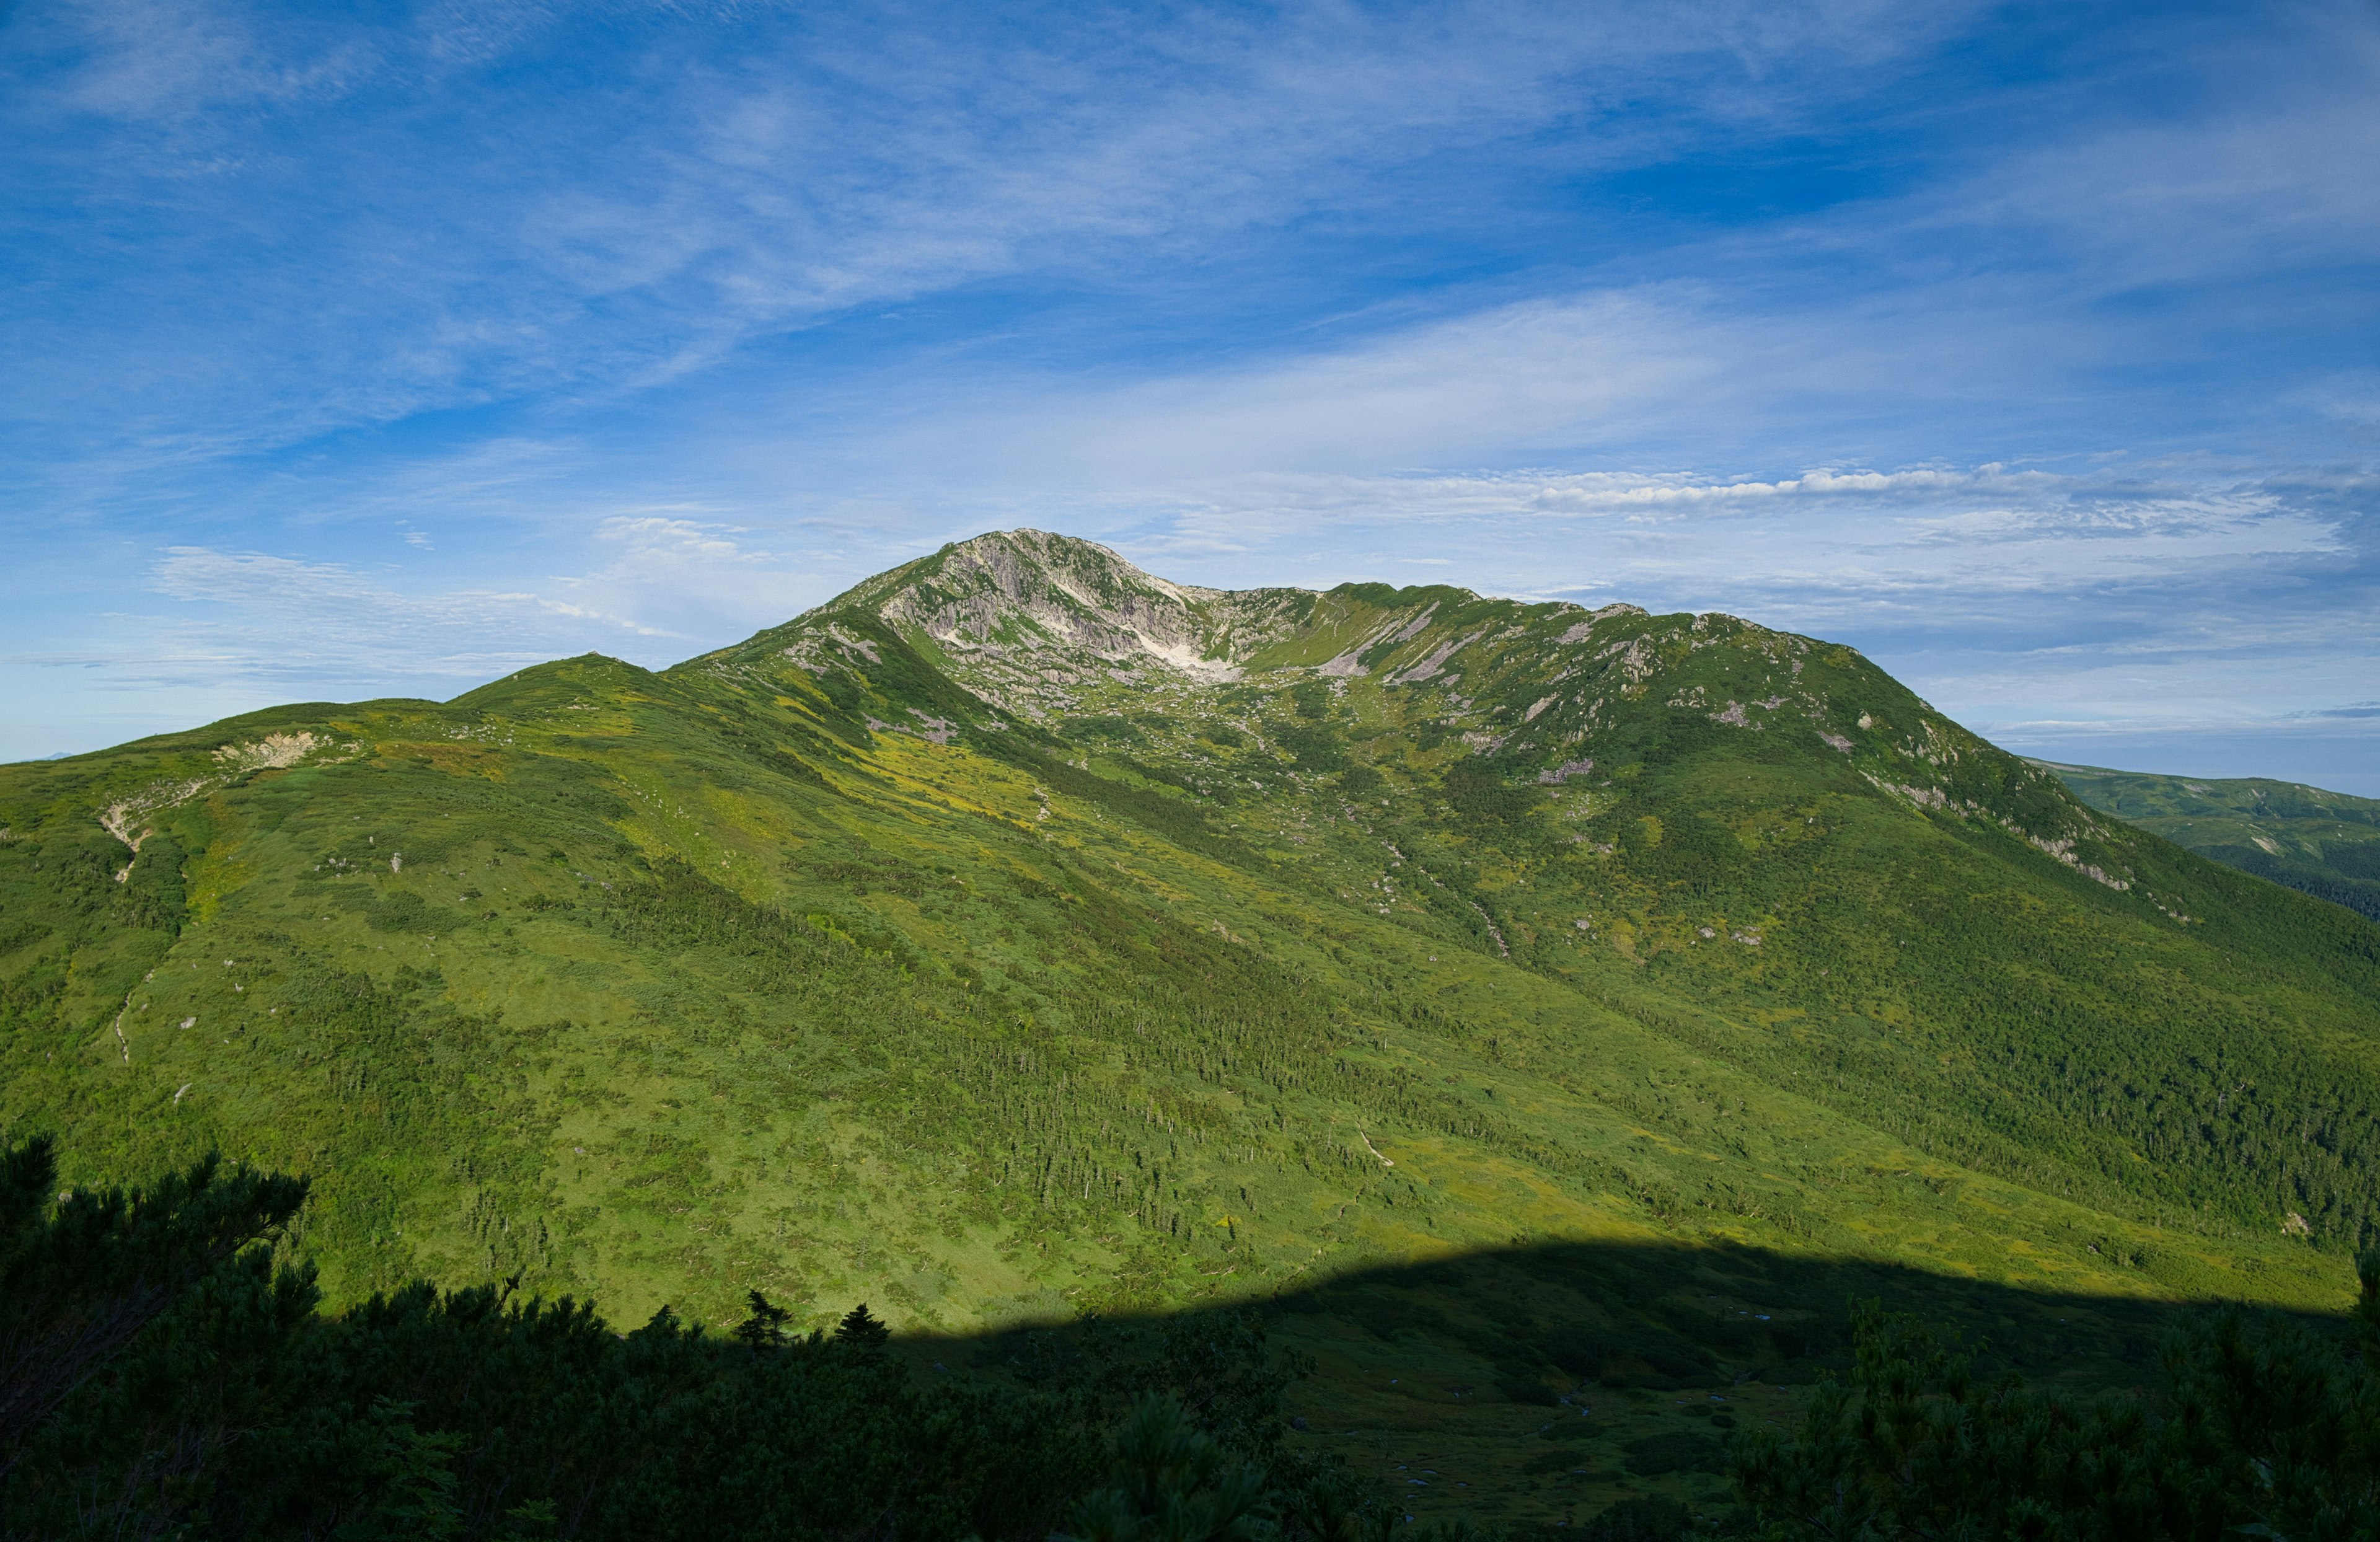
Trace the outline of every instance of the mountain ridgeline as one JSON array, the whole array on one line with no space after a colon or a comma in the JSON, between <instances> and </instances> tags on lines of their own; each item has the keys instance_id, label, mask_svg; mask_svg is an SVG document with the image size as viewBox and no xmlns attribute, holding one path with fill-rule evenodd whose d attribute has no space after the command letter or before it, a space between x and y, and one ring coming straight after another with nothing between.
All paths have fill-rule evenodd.
<instances>
[{"instance_id":1,"label":"mountain ridgeline","mask_svg":"<svg viewBox=\"0 0 2380 1542\"><path fill-rule=\"evenodd\" d=\"M2380 922L2380 801L2265 778L2197 779L2035 761L2055 773L2085 803L2216 860L2333 902Z\"/></svg>"},{"instance_id":2,"label":"mountain ridgeline","mask_svg":"<svg viewBox=\"0 0 2380 1542\"><path fill-rule=\"evenodd\" d=\"M1089 542L1018 530L946 547L751 639L657 674L593 655L531 668L452 700L294 705L61 761L0 767L0 1133L56 1135L68 1184L160 1171L210 1151L313 1179L289 1240L340 1304L427 1276L725 1322L755 1288L824 1324L862 1298L902 1330L939 1333L1268 1298L1359 1273L1519 1249L1611 1245L1680 1257L1830 1260L2084 1296L2332 1305L2380 1215L2380 927L2095 811L2058 779L1951 723L1851 649L1727 617L1511 602L1449 588L1220 591L1166 583ZM1517 1328L1477 1367L1487 1402L1535 1402L1580 1376ZM1661 1290L1782 1335L1789 1317L1680 1266ZM1583 1334L1627 1304L1588 1291L1566 1308ZM1327 1371L1363 1357L1317 1340Z\"/></svg>"}]
</instances>

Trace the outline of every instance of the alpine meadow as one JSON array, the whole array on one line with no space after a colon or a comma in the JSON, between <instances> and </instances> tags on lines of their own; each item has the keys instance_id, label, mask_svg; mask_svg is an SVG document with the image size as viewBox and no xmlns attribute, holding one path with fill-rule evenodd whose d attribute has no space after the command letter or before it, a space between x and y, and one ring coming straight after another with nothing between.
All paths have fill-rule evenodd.
<instances>
[{"instance_id":1,"label":"alpine meadow","mask_svg":"<svg viewBox=\"0 0 2380 1542\"><path fill-rule=\"evenodd\" d=\"M1960 728L1852 649L1729 616L1514 602L1449 588L1216 590L1168 583L1092 542L1018 529L945 546L745 642L655 673L594 654L526 669L453 699L297 704L66 759L0 766L0 1131L12 1149L16 1281L84 1203L99 1230L215 1203L235 1208L177 1280L247 1268L256 1318L314 1324L275 1375L326 1392L358 1443L286 1463L366 1497L298 1521L233 1436L292 1415L191 1415L90 1354L29 1393L26 1367L107 1315L15 1305L0 1345L19 1536L106 1512L264 1535L889 1535L891 1507L785 1492L724 1521L675 1489L593 1501L603 1447L531 1461L531 1406L491 1414L465 1367L566 1341L579 1388L751 1383L826 1472L883 1471L908 1535L1245 1536L1358 1536L1362 1524L1585 1526L1616 1540L1714 1524L1818 1525L1794 1469L1856 1396L1938 1407L1968 1396L1925 1334L1953 1331L2026 1409L2184 1405L2223 1354L2334 1354L2361 1251L2380 1243L2380 926L2354 910L2202 856L2142 824L2119 778L2023 760ZM2245 1447L2173 1536L2284 1514L2288 1473ZM684 1437L748 1479L727 1402L603 1426L622 1453ZM177 1388L236 1361L227 1327L145 1351L133 1325L112 1340ZM1098 1489L1111 1427L1119 1472L1164 1473L1213 1525L1160 1530L1151 1489ZM2341 1367L2277 1399L2373 1412L2373 1390ZM1866 1536L1924 1530L1874 1499Z\"/></svg>"}]
</instances>

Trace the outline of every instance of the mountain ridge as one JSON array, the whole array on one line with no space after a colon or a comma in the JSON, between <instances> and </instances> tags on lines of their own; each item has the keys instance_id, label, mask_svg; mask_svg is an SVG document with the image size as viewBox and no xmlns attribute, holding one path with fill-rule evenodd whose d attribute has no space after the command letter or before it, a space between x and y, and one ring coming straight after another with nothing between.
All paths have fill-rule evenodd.
<instances>
[{"instance_id":1,"label":"mountain ridge","mask_svg":"<svg viewBox=\"0 0 2380 1542\"><path fill-rule=\"evenodd\" d=\"M2058 775L2086 803L2211 858L2341 905L2369 919L2380 921L2380 802L2270 778L2191 778L2034 760Z\"/></svg>"},{"instance_id":2,"label":"mountain ridge","mask_svg":"<svg viewBox=\"0 0 2380 1542\"><path fill-rule=\"evenodd\" d=\"M205 1144L323 1174L302 1243L340 1300L420 1271L723 1312L751 1284L799 1300L862 1293L910 1326L941 1327L1226 1298L1353 1267L1539 1236L1701 1238L2126 1293L2324 1300L2380 1207L2369 1185L2374 936L2091 811L2057 780L1961 730L1849 649L1729 618L1520 604L1451 589L1212 591L1155 580L1105 550L1034 531L953 544L735 645L655 673L592 655L521 671L449 701L291 706L68 761L0 768L0 1123L60 1128L91 1168L148 1164Z\"/></svg>"},{"instance_id":3,"label":"mountain ridge","mask_svg":"<svg viewBox=\"0 0 2380 1542\"><path fill-rule=\"evenodd\" d=\"M1535 623L1531 639L1556 649L1579 649L1605 621L1652 622L1640 607L1614 603L1591 612L1565 601L1524 605L1444 586L1403 591L1375 584L1345 584L1329 591L1264 589L1231 592L1171 585L1094 543L1028 530L987 534L887 572L755 638L678 668L724 657L748 658L757 642L795 637L781 651L805 668L846 671L854 662L880 663L837 632L836 616L864 607L984 700L1038 719L1075 705L1062 684L1086 685L1130 656L1205 684L1230 684L1243 663L1257 659L1343 680L1382 670L1385 684L1409 686L1462 678L1451 661L1498 630ZM1862 770L1881 790L1926 805L1985 813L1973 795L1955 796L1940 771L1991 748L1902 691L1918 739L1888 747L1903 782ZM2077 841L2109 833L2080 801L2058 797L2055 778L2033 777L2036 818L2052 813L2046 830L2021 832L2046 854L2119 887L2127 882L2072 855ZM1689 651L1716 643L1711 627L1784 653L1791 689L1812 648L1825 647L1839 662L1858 658L1851 650L1769 630L1718 612L1691 617ZM1060 678L1025 686L992 633L1011 626L1027 656L1083 649L1100 662L1074 662ZM1640 686L1658 669L1656 645L1641 628L1600 650L1623 694ZM1230 631L1216 639L1196 631L1196 605L1266 612L1272 629L1232 652ZM1827 725L1819 696L1795 689L1794 700L1825 743L1853 756L1852 735L1872 733L1870 714ZM1725 699L1712 721L1758 732L1750 713L1772 714L1790 702L1774 689L1767 698ZM1055 556L1118 610L1102 612L1098 599L1035 571ZM1145 628L1148 595L1162 595L1175 606L1155 647ZM1539 713L1567 704L1550 693L1517 709L1524 744ZM1473 747L1500 752L1517 735L1481 726ZM1995 781L2026 783L2024 762L2002 756ZM956 569L970 604L946 598L936 581ZM1440 609L1487 623L1467 633L1439 622ZM1583 743L1593 724L1575 722L1563 742ZM1186 643L1200 644L1196 669L1181 662ZM962 654L992 652L991 666L952 652ZM1044 603L1050 591L1065 594L1068 606ZM1993 809L2004 824L2013 825L2012 810ZM956 620L962 613L974 621L972 637ZM1475 704L1456 696L1458 712Z\"/></svg>"}]
</instances>

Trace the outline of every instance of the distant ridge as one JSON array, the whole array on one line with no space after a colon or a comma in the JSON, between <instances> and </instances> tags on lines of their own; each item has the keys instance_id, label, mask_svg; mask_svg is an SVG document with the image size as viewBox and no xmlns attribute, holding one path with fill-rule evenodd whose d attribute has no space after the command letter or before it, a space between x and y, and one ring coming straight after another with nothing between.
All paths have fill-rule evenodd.
<instances>
[{"instance_id":1,"label":"distant ridge","mask_svg":"<svg viewBox=\"0 0 2380 1542\"><path fill-rule=\"evenodd\" d=\"M2189 778L2036 760L2032 762L2058 774L2084 802L2202 855L2347 907L2370 919L2380 920L2380 802L2298 783L2261 778L2229 779Z\"/></svg>"}]
</instances>

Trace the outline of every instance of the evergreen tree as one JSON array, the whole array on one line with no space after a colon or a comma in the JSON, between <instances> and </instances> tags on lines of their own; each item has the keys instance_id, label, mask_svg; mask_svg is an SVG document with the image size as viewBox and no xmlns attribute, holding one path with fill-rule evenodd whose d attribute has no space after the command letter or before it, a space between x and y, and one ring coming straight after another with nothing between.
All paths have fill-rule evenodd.
<instances>
[{"instance_id":1,"label":"evergreen tree","mask_svg":"<svg viewBox=\"0 0 2380 1542\"><path fill-rule=\"evenodd\" d=\"M35 1135L0 1153L0 1480L18 1466L29 1440L85 1383L110 1368L153 1322L230 1270L244 1251L279 1236L308 1194L305 1181L230 1168L212 1154L144 1190L101 1189L55 1194L56 1161L53 1141ZM279 1288L311 1307L311 1279L291 1276Z\"/></svg>"},{"instance_id":2,"label":"evergreen tree","mask_svg":"<svg viewBox=\"0 0 2380 1542\"><path fill-rule=\"evenodd\" d=\"M880 1355L889 1344L891 1334L888 1327L870 1314L866 1304L861 1302L841 1319L834 1333L834 1342L868 1357Z\"/></svg>"},{"instance_id":3,"label":"evergreen tree","mask_svg":"<svg viewBox=\"0 0 2380 1542\"><path fill-rule=\"evenodd\" d=\"M1232 1462L1220 1444L1195 1427L1178 1402L1152 1393L1138 1404L1114 1438L1115 1466L1111 1485L1087 1495L1073 1508L1062 1542L1245 1542L1267 1530L1255 1510L1266 1487L1264 1470L1253 1463Z\"/></svg>"},{"instance_id":4,"label":"evergreen tree","mask_svg":"<svg viewBox=\"0 0 2380 1542\"><path fill-rule=\"evenodd\" d=\"M739 1342L756 1348L782 1346L787 1337L786 1324L790 1316L788 1310L772 1304L757 1289L747 1292L749 1316L734 1330L734 1337Z\"/></svg>"}]
</instances>

